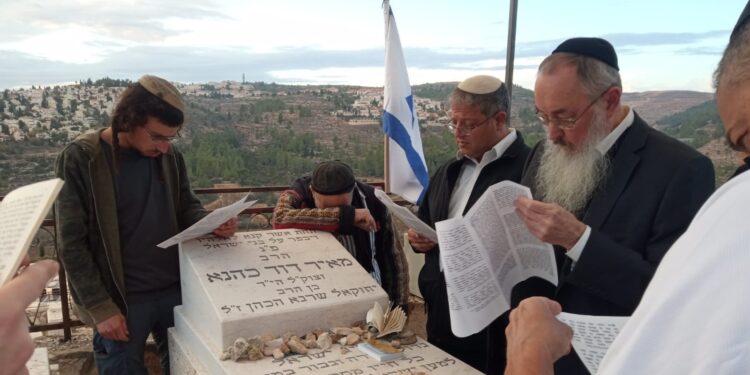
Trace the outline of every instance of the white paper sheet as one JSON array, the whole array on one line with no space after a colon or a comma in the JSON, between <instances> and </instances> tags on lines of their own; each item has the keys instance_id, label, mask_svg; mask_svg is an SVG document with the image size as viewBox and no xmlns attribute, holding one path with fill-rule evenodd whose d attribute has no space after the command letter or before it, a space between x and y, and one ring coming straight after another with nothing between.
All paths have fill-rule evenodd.
<instances>
[{"instance_id":1,"label":"white paper sheet","mask_svg":"<svg viewBox=\"0 0 750 375\"><path fill-rule=\"evenodd\" d=\"M562 312L557 317L558 319L572 328L574 333L572 343L574 349L584 364L591 374L596 374L600 363L604 356L626 322L630 317L600 316L594 316L573 314Z\"/></svg>"},{"instance_id":2,"label":"white paper sheet","mask_svg":"<svg viewBox=\"0 0 750 375\"><path fill-rule=\"evenodd\" d=\"M481 330L509 309L510 296L513 286L530 277L540 277L556 285L558 281L556 264L552 246L542 242L532 235L515 211L515 200L520 196L532 197L529 188L509 181L503 181L488 188L467 213L464 217L450 219L436 223L440 249L440 258L447 285L452 331L457 337L465 337Z\"/></svg>"},{"instance_id":3,"label":"white paper sheet","mask_svg":"<svg viewBox=\"0 0 750 375\"><path fill-rule=\"evenodd\" d=\"M258 201L256 200L245 202L248 197L247 195L231 205L215 210L210 213L202 219L183 231L157 245L158 247L167 248L181 242L196 238L212 232L223 223L236 216L244 210L250 207Z\"/></svg>"},{"instance_id":4,"label":"white paper sheet","mask_svg":"<svg viewBox=\"0 0 750 375\"><path fill-rule=\"evenodd\" d=\"M0 239L0 286L10 280L15 274L45 216L51 207L64 183L61 179L57 178L24 186L10 192L0 203Z\"/></svg>"},{"instance_id":5,"label":"white paper sheet","mask_svg":"<svg viewBox=\"0 0 750 375\"><path fill-rule=\"evenodd\" d=\"M434 242L438 241L437 232L428 225L422 221L406 207L394 203L384 191L375 189L375 196L388 208L390 212L397 216L407 227L413 229L418 233Z\"/></svg>"}]
</instances>

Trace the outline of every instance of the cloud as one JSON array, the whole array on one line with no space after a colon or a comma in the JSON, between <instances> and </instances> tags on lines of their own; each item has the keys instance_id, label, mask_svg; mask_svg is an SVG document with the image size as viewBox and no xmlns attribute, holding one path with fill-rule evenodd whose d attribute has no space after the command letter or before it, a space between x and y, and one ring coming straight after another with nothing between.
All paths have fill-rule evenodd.
<instances>
[{"instance_id":1,"label":"cloud","mask_svg":"<svg viewBox=\"0 0 750 375\"><path fill-rule=\"evenodd\" d=\"M702 46L695 47L690 47L677 50L676 53L682 55L700 55L717 56L721 56L723 53L723 48L718 47Z\"/></svg>"},{"instance_id":2,"label":"cloud","mask_svg":"<svg viewBox=\"0 0 750 375\"><path fill-rule=\"evenodd\" d=\"M146 6L126 2L86 0L74 0L58 1L49 0L38 2L17 2L3 6L3 11L0 15L0 43L18 42L37 35L67 29L73 27L85 27L96 31L101 37L136 42L152 42L161 40L183 32L166 27L165 20L178 18L194 20L207 19L226 19L230 17L214 10L217 5L211 1L188 2L176 0L165 0L150 3Z\"/></svg>"},{"instance_id":3,"label":"cloud","mask_svg":"<svg viewBox=\"0 0 750 375\"><path fill-rule=\"evenodd\" d=\"M385 52L381 49L368 49L356 51L324 51L308 49L283 49L274 53L254 53L241 49L220 48L210 49L196 49L177 47L140 46L114 51L101 60L86 64L75 64L68 62L54 62L16 51L0 51L0 88L54 82L67 82L85 78L98 78L106 75L121 78L135 78L145 73L161 74L180 82L198 82L231 79L238 80L243 72L250 81L268 81L291 77L291 73L281 73L295 71L294 80L298 82L301 72L321 71L319 79L335 74L336 69L341 70L340 77L351 76L343 70L367 68L383 69ZM445 53L424 48L405 49L406 60L410 70L434 71L499 70L504 69L504 57L496 52L481 52L469 54ZM337 78L332 78L330 82L343 83ZM378 74L378 80L382 80L382 74Z\"/></svg>"},{"instance_id":4,"label":"cloud","mask_svg":"<svg viewBox=\"0 0 750 375\"><path fill-rule=\"evenodd\" d=\"M319 83L347 83L346 79L362 76L358 81L381 82L384 62L383 47L354 50L323 50L311 48L278 47L269 53L255 52L247 47L192 47L143 44L121 39L94 38L73 44L83 53L91 53L93 57L82 64L63 59L52 61L38 51L12 49L0 43L0 88L74 81L87 78L111 77L136 79L144 73L159 74L176 81L185 82L201 82L227 80L239 80L244 72L248 81L276 81L280 83L304 82ZM505 68L505 49L449 48L406 48L404 52L407 65L412 73L412 83L456 80L472 72L487 71L500 76ZM729 31L708 31L701 33L622 33L603 36L615 44L620 55L637 55L647 46L674 45L683 54L715 55L721 51L702 46L704 41L725 35ZM518 72L527 71L531 78L541 59L549 54L562 40L550 40L522 42L516 46L515 68ZM142 11L122 15L121 24L113 21L107 25L138 25L139 20L130 20ZM190 16L207 3L178 7L176 14ZM87 16L59 14L55 21L59 24ZM155 21L156 29L169 34L169 29ZM72 55L79 52L64 47L60 48ZM56 10L62 14L67 7L60 6ZM145 23L156 20L144 16ZM177 4L168 2L158 7Z\"/></svg>"},{"instance_id":5,"label":"cloud","mask_svg":"<svg viewBox=\"0 0 750 375\"><path fill-rule=\"evenodd\" d=\"M704 32L688 33L684 32L676 33L620 33L606 34L599 36L613 44L619 54L629 54L638 53L641 48L653 46L674 45L689 45L701 42L707 39L720 38L725 39L729 34L729 30L714 30ZM561 38L540 41L526 42L521 42L516 45L516 57L523 57L547 56L561 43L566 39ZM505 54L503 49L501 54Z\"/></svg>"},{"instance_id":6,"label":"cloud","mask_svg":"<svg viewBox=\"0 0 750 375\"><path fill-rule=\"evenodd\" d=\"M602 37L606 39L619 48L623 46L637 47L667 45L682 45L696 43L706 39L719 38L726 38L729 34L729 30L713 30L709 31L692 33L685 32L675 33L624 33L606 34Z\"/></svg>"}]
</instances>

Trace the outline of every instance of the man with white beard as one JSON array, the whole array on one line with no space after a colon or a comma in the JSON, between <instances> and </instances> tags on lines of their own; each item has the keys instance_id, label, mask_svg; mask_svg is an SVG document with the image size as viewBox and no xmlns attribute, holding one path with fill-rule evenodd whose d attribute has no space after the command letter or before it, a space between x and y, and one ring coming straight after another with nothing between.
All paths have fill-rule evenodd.
<instances>
[{"instance_id":1,"label":"man with white beard","mask_svg":"<svg viewBox=\"0 0 750 375\"><path fill-rule=\"evenodd\" d=\"M558 288L536 277L518 285L514 291L514 302L533 295L547 296L559 302L563 311L580 314L628 316L632 314L664 254L687 227L695 213L714 190L714 172L710 160L690 147L651 128L629 107L621 103L622 87L616 53L610 43L600 38L573 38L562 43L540 65L535 86L535 102L538 116L547 129L548 138L535 146L527 162L521 183L530 187L536 200L522 198L517 201L517 211L531 232L538 238L555 246L559 269ZM556 374L588 374L575 352L556 362Z\"/></svg>"},{"instance_id":2,"label":"man with white beard","mask_svg":"<svg viewBox=\"0 0 750 375\"><path fill-rule=\"evenodd\" d=\"M684 234L677 240L661 263L640 304L612 344L598 367L598 374L606 375L617 374L747 374L750 367L750 340L746 337L750 329L750 320L746 318L750 300L741 296L747 295L747 286L750 282L747 221L750 210L750 174L742 173L720 187L700 210ZM509 343L507 375L551 374L554 361L570 350L572 330L554 316L560 312L560 304L541 298L529 298L513 311L507 333ZM731 148L746 153L750 153L750 108L747 104L750 97L750 24L750 2L747 2L714 75L717 107L723 123L727 141Z\"/></svg>"}]
</instances>

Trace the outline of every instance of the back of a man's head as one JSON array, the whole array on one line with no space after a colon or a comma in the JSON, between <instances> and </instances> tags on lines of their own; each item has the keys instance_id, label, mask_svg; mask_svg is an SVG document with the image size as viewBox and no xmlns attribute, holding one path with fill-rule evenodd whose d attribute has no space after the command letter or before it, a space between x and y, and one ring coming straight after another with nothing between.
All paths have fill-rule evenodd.
<instances>
[{"instance_id":1,"label":"back of a man's head","mask_svg":"<svg viewBox=\"0 0 750 375\"><path fill-rule=\"evenodd\" d=\"M725 130L726 138L731 147L738 151L750 152L750 107L746 104L750 96L750 50L750 1L741 16L732 34L728 45L714 74L714 84L716 88L717 105Z\"/></svg>"},{"instance_id":2,"label":"back of a man's head","mask_svg":"<svg viewBox=\"0 0 750 375\"><path fill-rule=\"evenodd\" d=\"M317 165L313 172L311 179L311 187L318 193L324 195L334 195L351 192L355 184L355 178L352 169L346 164L337 160L323 162Z\"/></svg>"},{"instance_id":3,"label":"back of a man's head","mask_svg":"<svg viewBox=\"0 0 750 375\"><path fill-rule=\"evenodd\" d=\"M723 84L730 86L734 86L740 84L745 84L750 78L750 44L750 4L749 2L731 36L729 43L724 52L717 69L714 74L714 84L717 89Z\"/></svg>"},{"instance_id":4,"label":"back of a man's head","mask_svg":"<svg viewBox=\"0 0 750 375\"><path fill-rule=\"evenodd\" d=\"M346 163L335 160L323 162L317 165L311 176L310 185L317 208L325 208L351 204L352 194L356 181L352 169Z\"/></svg>"}]
</instances>

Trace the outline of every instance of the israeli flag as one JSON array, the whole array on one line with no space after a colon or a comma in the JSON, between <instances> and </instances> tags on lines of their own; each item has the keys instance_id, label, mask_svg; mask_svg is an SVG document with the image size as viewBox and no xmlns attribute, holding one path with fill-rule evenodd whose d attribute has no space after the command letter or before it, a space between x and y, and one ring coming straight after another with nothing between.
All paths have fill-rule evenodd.
<instances>
[{"instance_id":1,"label":"israeli flag","mask_svg":"<svg viewBox=\"0 0 750 375\"><path fill-rule=\"evenodd\" d=\"M389 153L388 158L390 190L412 203L420 203L429 182L429 177L424 156L418 121L399 36L393 13L388 0L384 0L383 4L385 21L385 74L383 128L385 133L389 138Z\"/></svg>"}]
</instances>

